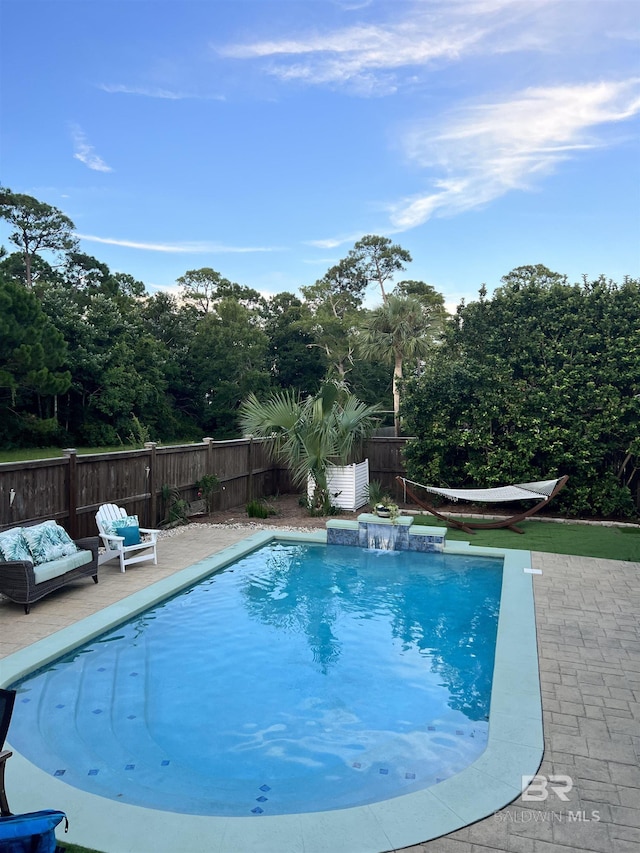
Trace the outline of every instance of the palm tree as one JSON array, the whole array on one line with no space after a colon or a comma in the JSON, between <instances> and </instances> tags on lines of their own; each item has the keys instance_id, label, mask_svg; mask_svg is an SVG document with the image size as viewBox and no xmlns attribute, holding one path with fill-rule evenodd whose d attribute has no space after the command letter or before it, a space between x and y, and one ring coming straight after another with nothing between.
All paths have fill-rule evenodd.
<instances>
[{"instance_id":1,"label":"palm tree","mask_svg":"<svg viewBox=\"0 0 640 853\"><path fill-rule=\"evenodd\" d=\"M363 358L372 360L385 361L393 364L393 381L394 423L396 436L400 435L400 385L403 375L403 366L406 359L425 358L433 347L433 333L436 322L427 316L423 303L414 297L389 294L383 304L371 311L360 332L359 341L359 351Z\"/></svg>"},{"instance_id":2,"label":"palm tree","mask_svg":"<svg viewBox=\"0 0 640 853\"><path fill-rule=\"evenodd\" d=\"M343 384L333 381L326 381L317 394L303 399L293 390L278 391L262 403L253 393L240 406L240 421L244 433L274 439L271 450L272 455L284 461L291 472L293 481L298 486L306 485L309 474L313 479L315 487L311 508L312 512L328 514L332 508L327 480L329 466L348 464L356 449L373 430L380 406L368 406L349 392Z\"/></svg>"}]
</instances>

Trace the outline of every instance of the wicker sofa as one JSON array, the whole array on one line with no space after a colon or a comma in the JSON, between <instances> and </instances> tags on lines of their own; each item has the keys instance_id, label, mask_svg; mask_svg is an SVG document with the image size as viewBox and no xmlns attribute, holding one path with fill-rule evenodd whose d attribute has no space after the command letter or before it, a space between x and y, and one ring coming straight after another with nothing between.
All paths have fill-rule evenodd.
<instances>
[{"instance_id":1,"label":"wicker sofa","mask_svg":"<svg viewBox=\"0 0 640 853\"><path fill-rule=\"evenodd\" d=\"M25 614L29 613L31 604L77 579L92 577L95 584L98 584L98 559L99 537L90 537L76 540L67 539L68 543L76 546L76 550L53 559L39 559L37 554L28 559L7 560L0 540L0 594L14 602L23 605ZM0 538L11 534L18 537L30 528L35 531L36 526L29 525L22 528L13 528L0 534ZM52 522L45 523L57 527Z\"/></svg>"}]
</instances>

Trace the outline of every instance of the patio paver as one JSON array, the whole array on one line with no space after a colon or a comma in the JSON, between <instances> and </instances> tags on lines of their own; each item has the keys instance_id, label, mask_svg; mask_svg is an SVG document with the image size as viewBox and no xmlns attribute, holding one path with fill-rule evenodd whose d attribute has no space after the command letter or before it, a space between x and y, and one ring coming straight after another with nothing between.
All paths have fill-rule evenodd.
<instances>
[{"instance_id":1,"label":"patio paver","mask_svg":"<svg viewBox=\"0 0 640 853\"><path fill-rule=\"evenodd\" d=\"M537 630L545 733L545 754L539 773L549 780L546 800L527 799L527 792L503 810L475 824L438 839L404 849L404 853L591 853L624 853L640 849L640 573L640 564L535 552L533 566L544 574L534 576ZM33 605L27 617L20 606L0 600L0 677L2 673L2 658L140 589L238 541L256 529L202 526L159 541L159 565L143 564L120 574L117 562L100 567L100 584L79 581ZM571 778L552 781L550 777L559 775ZM560 799L553 786L568 799Z\"/></svg>"}]
</instances>

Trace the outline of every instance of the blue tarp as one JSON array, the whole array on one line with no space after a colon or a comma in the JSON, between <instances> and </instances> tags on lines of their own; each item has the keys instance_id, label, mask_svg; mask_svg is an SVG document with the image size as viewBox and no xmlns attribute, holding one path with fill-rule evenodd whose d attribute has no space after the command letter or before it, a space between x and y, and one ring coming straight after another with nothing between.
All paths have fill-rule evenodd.
<instances>
[{"instance_id":1,"label":"blue tarp","mask_svg":"<svg viewBox=\"0 0 640 853\"><path fill-rule=\"evenodd\" d=\"M66 816L64 812L53 810L42 810L36 812L10 816L0 818L0 853L55 853L56 847L55 828Z\"/></svg>"}]
</instances>

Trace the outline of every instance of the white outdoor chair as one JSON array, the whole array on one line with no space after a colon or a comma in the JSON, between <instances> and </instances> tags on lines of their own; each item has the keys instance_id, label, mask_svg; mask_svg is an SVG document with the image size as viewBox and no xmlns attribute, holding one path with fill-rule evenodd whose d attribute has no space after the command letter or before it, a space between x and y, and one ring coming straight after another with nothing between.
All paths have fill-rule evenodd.
<instances>
[{"instance_id":1,"label":"white outdoor chair","mask_svg":"<svg viewBox=\"0 0 640 853\"><path fill-rule=\"evenodd\" d=\"M156 546L158 530L139 527L141 542L137 544L125 545L125 537L114 532L112 523L129 518L125 509L112 504L101 505L96 515L96 521L100 537L105 548L105 552L99 554L98 565L119 558L121 572L125 572L126 567L138 563L151 560L157 566L157 557Z\"/></svg>"}]
</instances>

